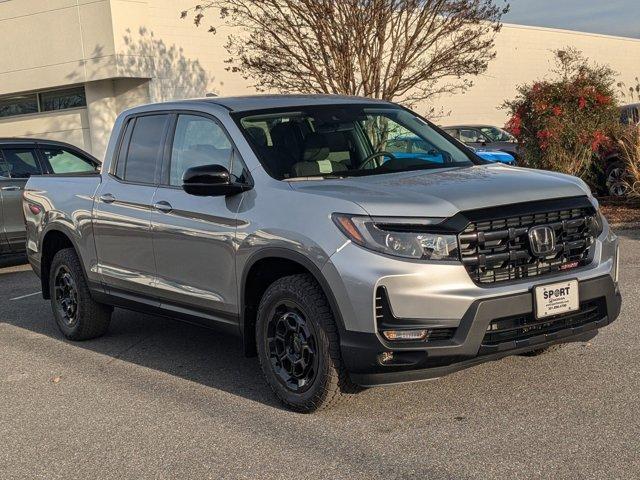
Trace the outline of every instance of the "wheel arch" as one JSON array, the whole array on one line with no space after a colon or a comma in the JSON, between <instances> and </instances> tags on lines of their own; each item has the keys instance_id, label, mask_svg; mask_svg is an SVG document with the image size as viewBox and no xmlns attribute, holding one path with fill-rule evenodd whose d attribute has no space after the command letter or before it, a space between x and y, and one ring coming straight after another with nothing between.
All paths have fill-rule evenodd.
<instances>
[{"instance_id":1,"label":"wheel arch","mask_svg":"<svg viewBox=\"0 0 640 480\"><path fill-rule=\"evenodd\" d=\"M605 168L607 168L613 163L614 163L622 161L621 157L619 152L615 151L617 152L612 152L606 155L602 158L602 161L605 166Z\"/></svg>"},{"instance_id":2,"label":"wheel arch","mask_svg":"<svg viewBox=\"0 0 640 480\"><path fill-rule=\"evenodd\" d=\"M304 273L310 274L320 286L330 305L340 334L344 329L344 322L338 304L329 284L318 266L311 260L302 254L285 248L274 247L263 249L249 257L243 268L240 285L240 329L245 355L252 356L256 355L255 331L257 308L262 296L270 284L282 277L295 274Z\"/></svg>"},{"instance_id":3,"label":"wheel arch","mask_svg":"<svg viewBox=\"0 0 640 480\"><path fill-rule=\"evenodd\" d=\"M43 298L50 299L49 276L52 261L57 252L66 248L73 248L80 261L86 279L87 278L86 269L80 251L73 235L68 232L63 228L57 226L53 226L44 233L40 249L40 276Z\"/></svg>"}]
</instances>

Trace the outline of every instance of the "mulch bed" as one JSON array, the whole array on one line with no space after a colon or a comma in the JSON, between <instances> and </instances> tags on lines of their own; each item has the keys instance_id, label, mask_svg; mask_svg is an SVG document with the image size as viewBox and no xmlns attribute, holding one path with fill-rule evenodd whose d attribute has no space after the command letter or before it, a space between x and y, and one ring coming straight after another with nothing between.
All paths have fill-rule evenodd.
<instances>
[{"instance_id":1,"label":"mulch bed","mask_svg":"<svg viewBox=\"0 0 640 480\"><path fill-rule=\"evenodd\" d=\"M622 199L615 197L598 197L602 211L610 224L619 228L640 228L640 199Z\"/></svg>"}]
</instances>

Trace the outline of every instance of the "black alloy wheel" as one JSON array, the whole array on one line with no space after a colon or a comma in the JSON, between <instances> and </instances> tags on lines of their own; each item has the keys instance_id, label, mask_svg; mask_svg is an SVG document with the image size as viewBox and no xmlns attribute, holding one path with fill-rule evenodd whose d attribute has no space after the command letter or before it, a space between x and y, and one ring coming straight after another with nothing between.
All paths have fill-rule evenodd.
<instances>
[{"instance_id":1,"label":"black alloy wheel","mask_svg":"<svg viewBox=\"0 0 640 480\"><path fill-rule=\"evenodd\" d=\"M616 162L607 169L606 179L605 182L608 195L616 197L624 197L629 193L628 176L623 164L620 162Z\"/></svg>"},{"instance_id":2,"label":"black alloy wheel","mask_svg":"<svg viewBox=\"0 0 640 480\"><path fill-rule=\"evenodd\" d=\"M113 308L95 301L89 289L83 269L78 256L73 248L66 248L57 252L51 261L48 276L49 297L51 301L52 312L57 325L65 337L71 340L89 340L103 335L108 329Z\"/></svg>"},{"instance_id":3,"label":"black alloy wheel","mask_svg":"<svg viewBox=\"0 0 640 480\"><path fill-rule=\"evenodd\" d=\"M313 326L307 322L300 306L289 300L283 300L272 308L267 325L266 346L273 371L283 386L295 393L301 393L309 389L313 383L318 370L318 360L316 342Z\"/></svg>"},{"instance_id":4,"label":"black alloy wheel","mask_svg":"<svg viewBox=\"0 0 640 480\"><path fill-rule=\"evenodd\" d=\"M59 265L55 273L54 291L55 293L54 302L59 314L59 318L63 321L65 325L71 328L77 323L78 305L78 292L76 284L70 271L65 265Z\"/></svg>"},{"instance_id":5,"label":"black alloy wheel","mask_svg":"<svg viewBox=\"0 0 640 480\"><path fill-rule=\"evenodd\" d=\"M266 381L277 397L289 408L295 411L307 413L330 407L363 389L352 383L341 357L339 334L333 312L325 294L316 280L310 274L296 274L275 280L265 291L258 306L256 322L256 343L259 362Z\"/></svg>"}]
</instances>

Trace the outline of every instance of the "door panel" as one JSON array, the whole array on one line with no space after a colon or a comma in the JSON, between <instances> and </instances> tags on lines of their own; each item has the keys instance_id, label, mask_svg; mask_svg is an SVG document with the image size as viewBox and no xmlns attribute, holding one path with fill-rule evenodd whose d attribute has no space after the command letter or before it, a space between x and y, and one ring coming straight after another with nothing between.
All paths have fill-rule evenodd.
<instances>
[{"instance_id":1,"label":"door panel","mask_svg":"<svg viewBox=\"0 0 640 480\"><path fill-rule=\"evenodd\" d=\"M10 250L13 252L20 252L25 251L26 233L22 203L22 193L27 180L25 179L3 179L0 183L1 184L3 201L3 222L6 239Z\"/></svg>"},{"instance_id":2,"label":"door panel","mask_svg":"<svg viewBox=\"0 0 640 480\"><path fill-rule=\"evenodd\" d=\"M155 277L155 266L151 236L151 205L156 186L151 186L122 183L112 178L108 177L98 190L94 211L94 231L98 262L97 268L107 288L148 296L153 294L153 284Z\"/></svg>"},{"instance_id":3,"label":"door panel","mask_svg":"<svg viewBox=\"0 0 640 480\"><path fill-rule=\"evenodd\" d=\"M6 184L3 182L7 179L0 177L0 254L8 253L9 250L5 232L5 224L3 216L4 216L3 211L3 194L2 187Z\"/></svg>"},{"instance_id":4,"label":"door panel","mask_svg":"<svg viewBox=\"0 0 640 480\"><path fill-rule=\"evenodd\" d=\"M235 155L235 150L226 132L217 121L207 116L179 114L175 123L169 162L164 168L166 185L160 185L154 199L155 208L152 213L153 240L157 270L157 284L166 309L172 305L208 312L222 321L235 322L238 311L234 242L237 223L236 216L242 196L224 197L200 197L187 194L181 187L182 176L186 169L209 164L222 165L239 178L245 174L241 160Z\"/></svg>"},{"instance_id":5,"label":"door panel","mask_svg":"<svg viewBox=\"0 0 640 480\"><path fill-rule=\"evenodd\" d=\"M33 174L43 173L34 148L3 148L0 160L0 187L2 191L3 230L9 250L15 253L25 251L26 232L22 204L22 192L29 177Z\"/></svg>"},{"instance_id":6,"label":"door panel","mask_svg":"<svg viewBox=\"0 0 640 480\"><path fill-rule=\"evenodd\" d=\"M164 145L170 116L163 114L138 116L127 124L118 154L115 171L106 175L98 191L94 211L94 229L98 262L97 268L107 289L112 293L129 294L154 305L160 304L155 298L154 284L156 271L151 233L151 208L164 152Z\"/></svg>"},{"instance_id":7,"label":"door panel","mask_svg":"<svg viewBox=\"0 0 640 480\"><path fill-rule=\"evenodd\" d=\"M230 199L223 197L198 197L189 195L182 190L169 187L159 187L155 196L154 203L164 210L156 209L152 212L153 240L157 271L157 286L160 291L159 295L166 304L182 305L187 308L212 311L232 315L237 315L237 301L234 242L236 226L236 213L239 207L240 195Z\"/></svg>"}]
</instances>

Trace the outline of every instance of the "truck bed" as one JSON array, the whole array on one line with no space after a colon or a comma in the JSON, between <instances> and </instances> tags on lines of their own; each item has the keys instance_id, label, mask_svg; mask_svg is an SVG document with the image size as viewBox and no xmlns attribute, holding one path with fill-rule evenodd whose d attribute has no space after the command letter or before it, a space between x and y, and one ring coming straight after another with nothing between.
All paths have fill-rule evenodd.
<instances>
[{"instance_id":1,"label":"truck bed","mask_svg":"<svg viewBox=\"0 0 640 480\"><path fill-rule=\"evenodd\" d=\"M61 231L71 238L81 257L90 266L95 257L95 247L93 238L92 213L95 193L101 182L101 175L97 173L83 173L81 174L64 174L33 176L29 179L25 187L23 195L24 199L23 206L26 228L26 242L27 256L37 274L40 270L40 259L42 247L48 233L53 230Z\"/></svg>"}]
</instances>

